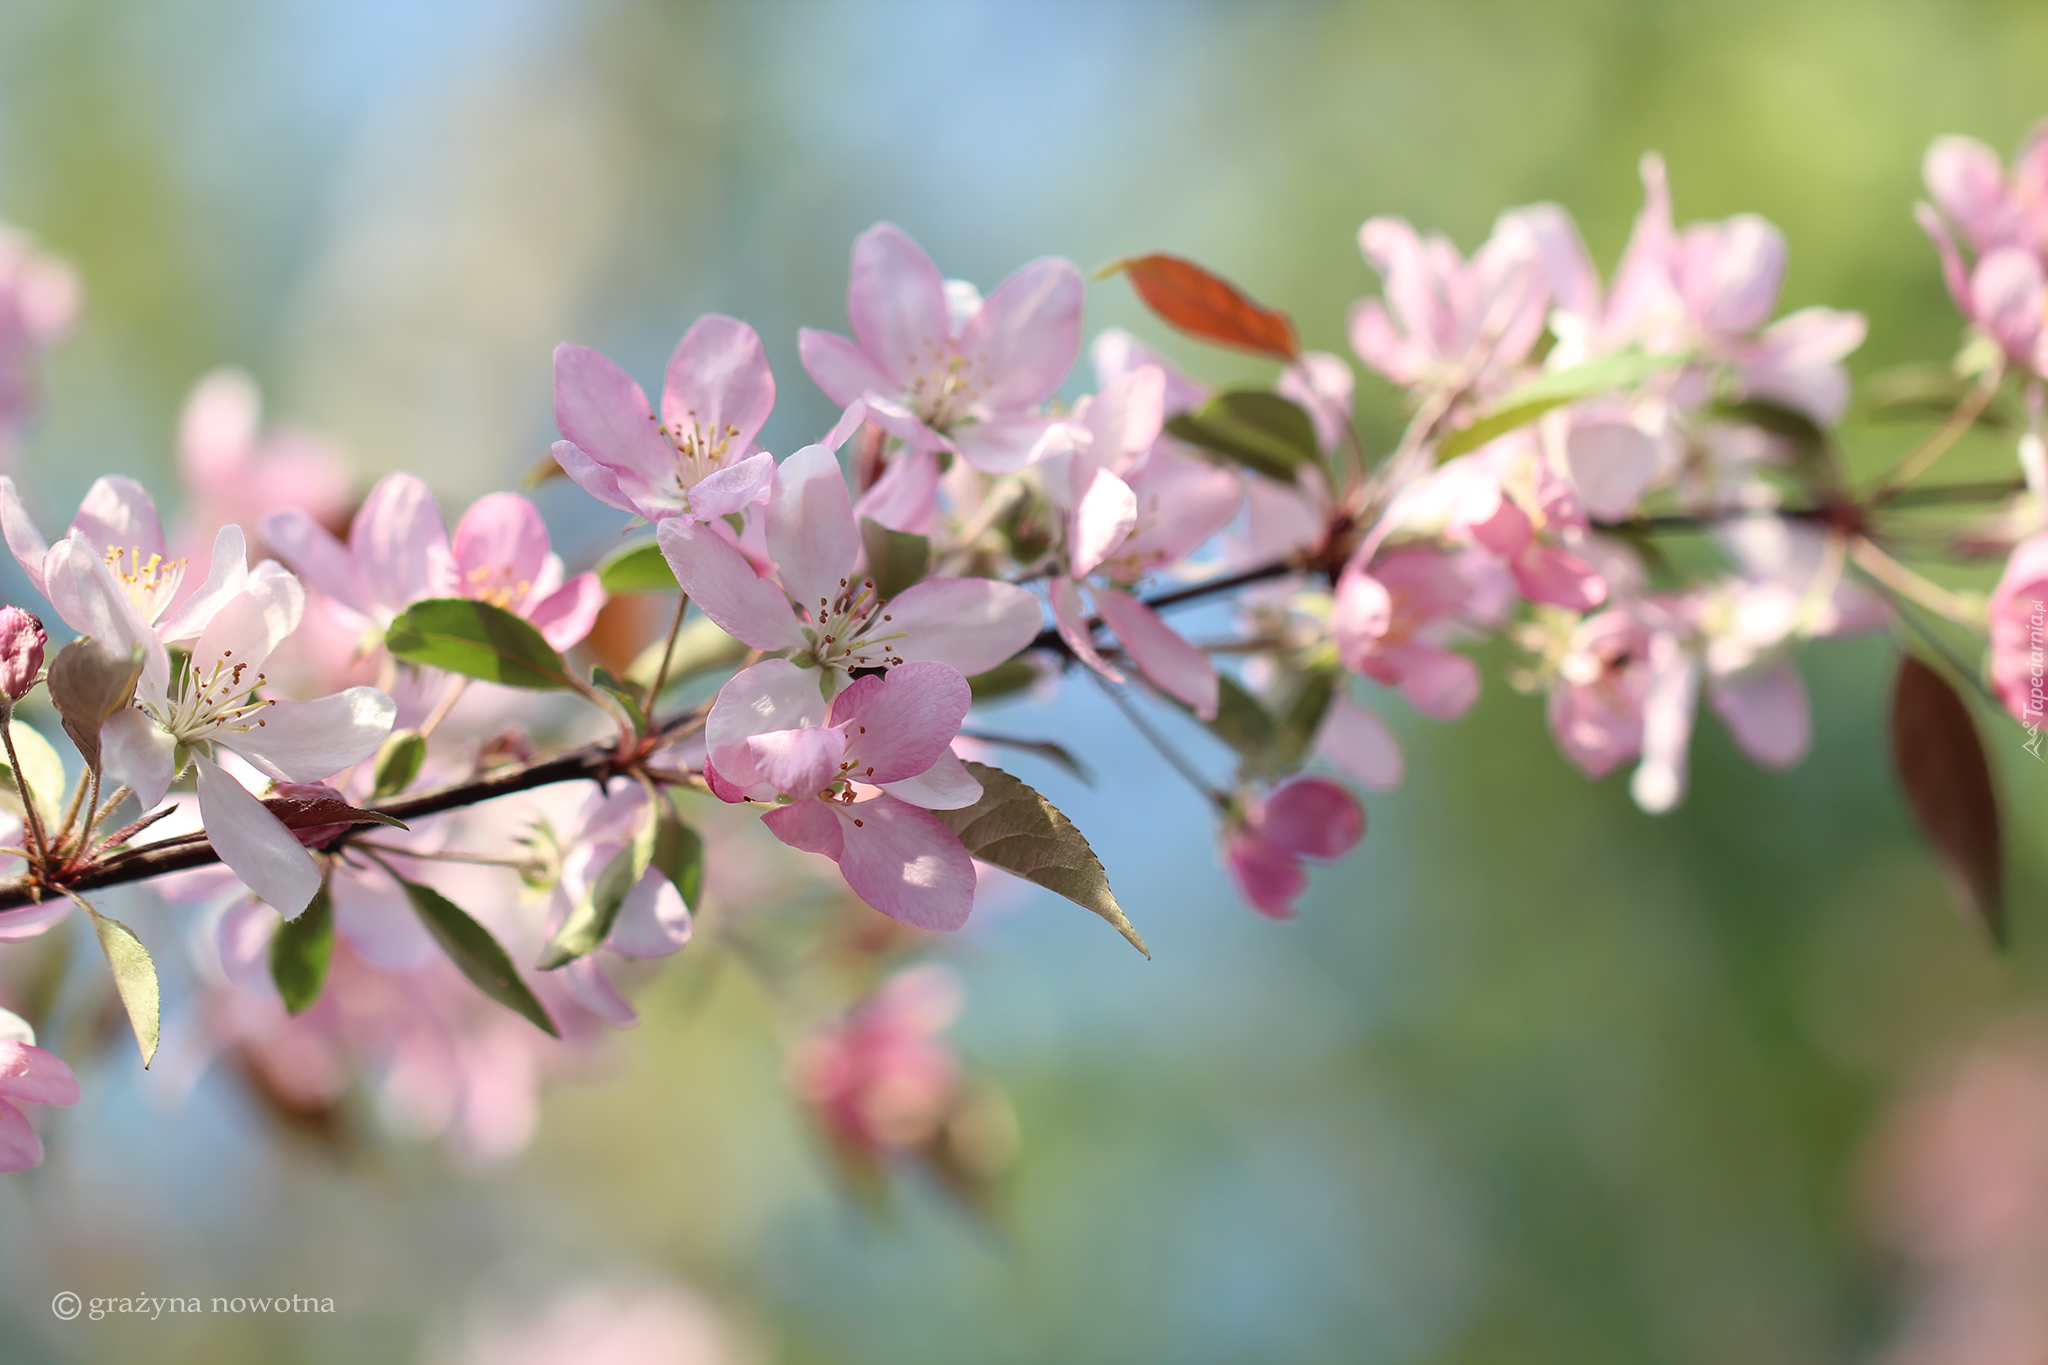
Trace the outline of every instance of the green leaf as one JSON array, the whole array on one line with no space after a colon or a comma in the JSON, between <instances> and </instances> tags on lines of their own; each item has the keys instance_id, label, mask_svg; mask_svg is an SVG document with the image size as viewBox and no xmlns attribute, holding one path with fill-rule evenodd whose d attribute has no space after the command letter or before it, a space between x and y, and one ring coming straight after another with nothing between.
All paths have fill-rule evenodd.
<instances>
[{"instance_id":1,"label":"green leaf","mask_svg":"<svg viewBox=\"0 0 2048 1365\"><path fill-rule=\"evenodd\" d=\"M1221 455L1284 483L1291 483L1299 466L1316 461L1320 455L1313 423L1301 406L1271 391L1245 389L1219 393L1197 412L1177 415L1165 423L1167 433L1207 451Z\"/></svg>"},{"instance_id":2,"label":"green leaf","mask_svg":"<svg viewBox=\"0 0 2048 1365\"><path fill-rule=\"evenodd\" d=\"M560 655L529 622L493 604L466 598L443 598L420 601L398 616L386 633L386 646L395 658L514 687L538 690L579 690Z\"/></svg>"},{"instance_id":3,"label":"green leaf","mask_svg":"<svg viewBox=\"0 0 2048 1365\"><path fill-rule=\"evenodd\" d=\"M49 833L54 837L56 833L55 824L62 810L65 797L65 775L61 755L39 732L18 720L9 719L8 726L10 736L21 765L29 796L33 798ZM20 785L11 769L4 761L0 761L0 781L20 795Z\"/></svg>"},{"instance_id":4,"label":"green leaf","mask_svg":"<svg viewBox=\"0 0 2048 1365\"><path fill-rule=\"evenodd\" d=\"M1205 723L1207 729L1234 750L1248 765L1263 771L1271 764L1278 741L1278 725L1262 702L1229 675L1219 673L1218 711L1214 720Z\"/></svg>"},{"instance_id":5,"label":"green leaf","mask_svg":"<svg viewBox=\"0 0 2048 1365\"><path fill-rule=\"evenodd\" d=\"M98 772L101 762L100 732L104 722L129 703L144 663L144 651L139 645L124 657L86 637L66 644L50 662L46 682L65 729L90 770Z\"/></svg>"},{"instance_id":6,"label":"green leaf","mask_svg":"<svg viewBox=\"0 0 2048 1365\"><path fill-rule=\"evenodd\" d=\"M737 664L749 651L749 646L729 635L708 618L699 616L687 622L678 634L664 689L679 682ZM644 689L653 685L666 641L665 635L646 648L628 668L624 681Z\"/></svg>"},{"instance_id":7,"label":"green leaf","mask_svg":"<svg viewBox=\"0 0 2048 1365\"><path fill-rule=\"evenodd\" d=\"M521 977L506 951L480 923L432 888L400 878L394 873L418 917L450 959L477 988L494 1001L514 1011L551 1036L560 1038L557 1027Z\"/></svg>"},{"instance_id":8,"label":"green leaf","mask_svg":"<svg viewBox=\"0 0 2048 1365\"><path fill-rule=\"evenodd\" d=\"M974 704L980 704L1011 696L1035 685L1040 677L1038 670L1020 657L1008 661L968 679Z\"/></svg>"},{"instance_id":9,"label":"green leaf","mask_svg":"<svg viewBox=\"0 0 2048 1365\"><path fill-rule=\"evenodd\" d=\"M704 842L698 832L680 818L669 803L664 800L650 864L671 882L687 907L697 906L704 872Z\"/></svg>"},{"instance_id":10,"label":"green leaf","mask_svg":"<svg viewBox=\"0 0 2048 1365\"><path fill-rule=\"evenodd\" d=\"M1479 447L1501 435L1534 421L1554 408L1597 394L1633 388L1655 373L1687 363L1684 355L1653 355L1637 350L1629 350L1588 361L1569 369L1546 374L1500 397L1488 412L1468 426L1445 437L1438 443L1435 456L1440 463Z\"/></svg>"},{"instance_id":11,"label":"green leaf","mask_svg":"<svg viewBox=\"0 0 2048 1365\"><path fill-rule=\"evenodd\" d=\"M654 854L660 822L660 808L650 803L632 840L608 861L544 950L537 966L541 971L554 970L595 950L608 936L625 898L645 875Z\"/></svg>"},{"instance_id":12,"label":"green leaf","mask_svg":"<svg viewBox=\"0 0 2048 1365\"><path fill-rule=\"evenodd\" d=\"M404 791L416 778L426 755L427 747L425 739L417 730L408 728L393 731L376 752L373 769L374 781L371 799L380 800Z\"/></svg>"},{"instance_id":13,"label":"green leaf","mask_svg":"<svg viewBox=\"0 0 2048 1365\"><path fill-rule=\"evenodd\" d=\"M622 548L605 557L596 568L600 581L607 594L677 591L678 585L671 568L655 542L647 541Z\"/></svg>"},{"instance_id":14,"label":"green leaf","mask_svg":"<svg viewBox=\"0 0 2048 1365\"><path fill-rule=\"evenodd\" d=\"M298 1015L316 1003L328 973L334 940L333 910L329 886L325 880L305 910L297 918L283 921L273 938L270 955L271 974L289 1014Z\"/></svg>"},{"instance_id":15,"label":"green leaf","mask_svg":"<svg viewBox=\"0 0 2048 1365\"><path fill-rule=\"evenodd\" d=\"M1301 765L1335 695L1338 675L1334 670L1322 669L1305 675L1286 714L1277 727L1274 760L1279 771L1291 771Z\"/></svg>"},{"instance_id":16,"label":"green leaf","mask_svg":"<svg viewBox=\"0 0 2048 1365\"><path fill-rule=\"evenodd\" d=\"M930 562L930 543L927 537L893 530L869 518L862 517L860 523L860 531L866 554L868 576L873 579L878 595L884 599L892 598L924 577Z\"/></svg>"},{"instance_id":17,"label":"green leaf","mask_svg":"<svg viewBox=\"0 0 2048 1365\"><path fill-rule=\"evenodd\" d=\"M619 702L634 725L635 733L644 736L650 732L651 727L644 703L645 688L621 681L600 665L593 668L592 681L594 686Z\"/></svg>"},{"instance_id":18,"label":"green leaf","mask_svg":"<svg viewBox=\"0 0 2048 1365\"><path fill-rule=\"evenodd\" d=\"M1149 951L1119 905L1099 859L1069 819L1034 789L1004 771L969 761L965 766L984 788L981 799L967 808L931 812L955 832L971 855L1053 891L1104 918L1149 959Z\"/></svg>"},{"instance_id":19,"label":"green leaf","mask_svg":"<svg viewBox=\"0 0 2048 1365\"><path fill-rule=\"evenodd\" d=\"M89 905L84 905L113 974L116 989L131 1023L145 1069L150 1065L158 1046L160 1031L160 995L157 974L151 957L133 931L124 924L101 914Z\"/></svg>"}]
</instances>

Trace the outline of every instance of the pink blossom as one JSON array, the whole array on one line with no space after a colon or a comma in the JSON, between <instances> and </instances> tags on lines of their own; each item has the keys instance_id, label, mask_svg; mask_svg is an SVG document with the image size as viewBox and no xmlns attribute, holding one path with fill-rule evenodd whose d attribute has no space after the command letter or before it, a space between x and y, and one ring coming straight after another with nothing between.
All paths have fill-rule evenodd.
<instances>
[{"instance_id":1,"label":"pink blossom","mask_svg":"<svg viewBox=\"0 0 2048 1365\"><path fill-rule=\"evenodd\" d=\"M851 682L826 707L812 675L788 660L769 660L740 672L719 692L706 723L706 777L722 800L773 803L763 822L784 844L833 858L854 893L880 912L922 928L956 930L972 910L975 877L971 860L955 834L929 811L968 806L980 798L981 787L949 749L971 702L971 691L957 670L935 662L910 662Z\"/></svg>"},{"instance_id":2,"label":"pink blossom","mask_svg":"<svg viewBox=\"0 0 2048 1365\"><path fill-rule=\"evenodd\" d=\"M1995 151L1976 139L1954 135L1939 137L1930 145L1923 162L1923 178L1934 204L1960 231L1972 250L1981 256L2007 247L2037 254L2048 247L2048 125L2036 126L2024 143L2008 175Z\"/></svg>"},{"instance_id":3,"label":"pink blossom","mask_svg":"<svg viewBox=\"0 0 2048 1365\"><path fill-rule=\"evenodd\" d=\"M1547 718L1552 734L1568 759L1588 776L1597 780L1642 752L1643 710L1651 683L1650 645L1653 629L1640 612L1618 607L1584 619L1573 632L1548 695Z\"/></svg>"},{"instance_id":4,"label":"pink blossom","mask_svg":"<svg viewBox=\"0 0 2048 1365\"><path fill-rule=\"evenodd\" d=\"M759 577L744 554L716 531L682 518L668 518L657 529L657 541L689 600L729 634L751 646L802 660L813 691L836 689L854 670L930 659L971 675L997 666L1025 647L1038 632L1043 613L1036 598L1024 588L983 578L928 578L885 600L862 574L862 545L847 486L831 448L814 444L795 453L776 470L765 518L765 543L781 582Z\"/></svg>"},{"instance_id":5,"label":"pink blossom","mask_svg":"<svg viewBox=\"0 0 2048 1365\"><path fill-rule=\"evenodd\" d=\"M302 509L285 508L264 518L263 533L285 559L324 598L336 619L375 645L398 614L417 600L460 596L490 602L530 621L556 649L567 649L586 637L605 598L596 574L587 572L567 579L560 557L553 553L544 520L530 501L514 493L490 493L473 504L458 522L451 542L432 492L417 476L399 473L379 481L356 514L345 546Z\"/></svg>"},{"instance_id":6,"label":"pink blossom","mask_svg":"<svg viewBox=\"0 0 2048 1365\"><path fill-rule=\"evenodd\" d=\"M296 507L321 524L337 524L349 506L350 476L346 459L336 444L315 434L287 429L263 430L261 397L253 378L239 369L220 369L202 377L187 399L179 422L178 469L187 494L176 540L189 554L213 543L223 525L259 526L267 513L286 507ZM260 541L249 548L261 558L269 547Z\"/></svg>"},{"instance_id":7,"label":"pink blossom","mask_svg":"<svg viewBox=\"0 0 2048 1365\"><path fill-rule=\"evenodd\" d=\"M0 1172L20 1171L40 1164L44 1156L43 1143L20 1106L24 1104L71 1106L78 1102L81 1090L69 1067L58 1057L34 1045L34 1032L24 1020L5 1010L0 1010Z\"/></svg>"},{"instance_id":8,"label":"pink blossom","mask_svg":"<svg viewBox=\"0 0 2048 1365\"><path fill-rule=\"evenodd\" d=\"M970 465L993 474L1023 467L1052 420L1039 410L1064 381L1079 353L1083 283L1078 271L1066 260L1042 257L1007 278L985 301L970 284L946 280L923 250L896 226L881 222L858 237L853 249L847 308L855 338L809 329L800 331L801 360L814 382L842 408L864 399L870 419L913 446L956 450Z\"/></svg>"},{"instance_id":9,"label":"pink blossom","mask_svg":"<svg viewBox=\"0 0 2048 1365\"><path fill-rule=\"evenodd\" d=\"M1405 759L1396 737L1376 712L1359 704L1341 691L1332 698L1312 742L1313 754L1371 791L1382 792L1398 788L1405 776Z\"/></svg>"},{"instance_id":10,"label":"pink blossom","mask_svg":"<svg viewBox=\"0 0 2048 1365\"><path fill-rule=\"evenodd\" d=\"M1376 216L1361 227L1358 238L1362 254L1384 279L1384 298L1363 300L1352 309L1348 333L1354 351L1366 365L1401 386L1448 396L1495 392L1506 387L1542 332L1549 292L1539 258L1526 235L1496 232L1467 263L1448 239L1438 234L1421 237L1404 219Z\"/></svg>"},{"instance_id":11,"label":"pink blossom","mask_svg":"<svg viewBox=\"0 0 2048 1365\"><path fill-rule=\"evenodd\" d=\"M754 1359L711 1304L684 1286L664 1283L618 1284L594 1281L552 1290L537 1300L527 1297L508 1301L472 1318L459 1340L426 1355L430 1365L742 1365Z\"/></svg>"},{"instance_id":12,"label":"pink blossom","mask_svg":"<svg viewBox=\"0 0 2048 1365\"><path fill-rule=\"evenodd\" d=\"M606 958L643 959L672 955L689 941L692 931L691 911L663 870L651 866L625 897L599 951L571 961L558 970L566 988L588 1011L617 1028L635 1024L638 1015L617 989L604 969ZM630 842L649 814L645 787L626 782L609 795L593 791L577 816L568 841L544 930L551 938L583 899L587 898L602 871Z\"/></svg>"},{"instance_id":13,"label":"pink blossom","mask_svg":"<svg viewBox=\"0 0 2048 1365\"><path fill-rule=\"evenodd\" d=\"M2048 534L2040 534L2017 546L1989 600L1991 676L1994 688L2009 712L2024 725L2038 728L2048 722L2048 626Z\"/></svg>"},{"instance_id":14,"label":"pink blossom","mask_svg":"<svg viewBox=\"0 0 2048 1365\"><path fill-rule=\"evenodd\" d=\"M1356 555L1339 578L1332 629L1343 666L1401 691L1416 708L1437 719L1457 719L1476 701L1481 681L1475 663L1448 647L1479 627L1498 624L1512 600L1512 590L1490 553L1477 549L1451 551L1417 547L1391 551L1368 564Z\"/></svg>"},{"instance_id":15,"label":"pink blossom","mask_svg":"<svg viewBox=\"0 0 2048 1365\"><path fill-rule=\"evenodd\" d=\"M1340 784L1318 777L1300 777L1284 782L1232 824L1226 838L1225 861L1242 896L1258 912L1276 920L1293 917L1295 903L1307 884L1303 861L1330 862L1343 858L1365 835L1365 813L1355 797Z\"/></svg>"},{"instance_id":16,"label":"pink blossom","mask_svg":"<svg viewBox=\"0 0 2048 1365\"><path fill-rule=\"evenodd\" d=\"M898 973L842 1019L815 1032L792 1048L789 1060L790 1083L836 1143L867 1157L912 1150L934 1137L956 1104L960 1072L951 1051L936 1038L961 1012L964 994L955 974L940 965L926 964Z\"/></svg>"},{"instance_id":17,"label":"pink blossom","mask_svg":"<svg viewBox=\"0 0 2048 1365\"><path fill-rule=\"evenodd\" d=\"M555 457L568 475L600 501L653 522L679 515L705 521L740 511L759 497L772 475L773 460L754 443L774 404L776 389L760 339L751 326L716 313L700 318L683 337L669 361L658 420L641 387L601 353L566 343L555 352L555 412L563 439L554 446Z\"/></svg>"}]
</instances>

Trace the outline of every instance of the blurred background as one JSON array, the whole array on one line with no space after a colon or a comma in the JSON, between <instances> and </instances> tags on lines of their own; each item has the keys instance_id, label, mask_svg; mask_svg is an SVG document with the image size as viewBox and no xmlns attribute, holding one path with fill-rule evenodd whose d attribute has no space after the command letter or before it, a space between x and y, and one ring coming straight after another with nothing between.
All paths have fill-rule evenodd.
<instances>
[{"instance_id":1,"label":"blurred background","mask_svg":"<svg viewBox=\"0 0 2048 1365\"><path fill-rule=\"evenodd\" d=\"M1355 1361L1392 1364L1850 1361L1880 1357L1902 1330L1904 1276L1868 1211L1882 1118L1917 1076L2048 999L2042 842L2048 781L2008 726L1991 745L2011 805L2016 949L2002 958L1951 908L1894 795L1882 735L1890 641L1810 650L1817 745L1788 777L1755 771L1704 725L1691 800L1661 820L1637 813L1621 779L1585 784L1492 660L1483 703L1453 728L1386 706L1410 752L1407 786L1374 802L1364 850L1317 880L1296 923L1260 921L1230 894L1205 806L1086 688L1000 712L1001 727L1074 741L1103 776L1092 791L1047 765L1017 764L1087 831L1154 954L1148 964L1074 906L1034 894L989 907L939 952L967 983L958 1049L1012 1099L1024 1141L997 1217L975 1220L913 1178L877 1218L844 1192L784 1086L778 1028L759 988L681 957L640 995L645 1022L549 1097L536 1144L507 1168L472 1176L424 1146L343 1162L276 1127L229 1079L174 1107L139 1079L125 1038L80 1065L88 1100L50 1123L50 1165L0 1183L0 1359L332 1362L428 1359L501 1306L580 1281L687 1285L748 1359L811 1363ZM1597 260L1612 263L1638 204L1637 155L1665 153L1681 220L1759 211L1792 242L1785 302L1863 309L1873 326L1855 370L1950 356L1961 330L1909 208L1930 138L1963 131L2008 151L2047 108L2048 7L1952 0L1090 3L547 3L542 0L12 0L0 10L0 213L76 263L88 290L83 326L53 359L47 420L25 442L21 470L48 509L68 508L97 473L132 473L168 498L176 411L194 380L221 363L253 371L274 415L334 433L368 481L400 467L427 475L449 510L517 480L552 439L548 356L561 339L596 345L652 387L677 336L704 310L744 316L764 335L782 392L764 443L779 454L816 437L835 416L796 363L800 324L843 330L846 253L859 230L886 217L985 290L1033 255L1066 254L1086 270L1145 249L1192 255L1295 314L1310 344L1340 351L1346 308L1376 287L1352 240L1366 215L1397 212L1474 247L1502 207L1553 198L1576 212ZM333 1316L57 1323L47 1304L59 1288L87 1295L296 1293L334 1298ZM1212 382L1268 372L1162 334L1117 280L1090 286L1088 326L1127 325ZM563 482L538 494L573 567L609 549L616 520ZM1383 385L1360 381L1365 430L1387 439L1399 415ZM1177 730L1219 772L1222 752Z\"/></svg>"}]
</instances>

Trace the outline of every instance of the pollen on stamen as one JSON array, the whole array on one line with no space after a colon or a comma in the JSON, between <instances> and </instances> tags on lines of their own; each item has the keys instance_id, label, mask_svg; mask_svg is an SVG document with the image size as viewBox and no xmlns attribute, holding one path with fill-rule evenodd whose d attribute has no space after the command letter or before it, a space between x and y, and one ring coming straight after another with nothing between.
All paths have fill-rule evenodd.
<instances>
[{"instance_id":1,"label":"pollen on stamen","mask_svg":"<svg viewBox=\"0 0 2048 1365\"><path fill-rule=\"evenodd\" d=\"M864 822L859 818L855 818L853 822L857 827L864 827Z\"/></svg>"}]
</instances>

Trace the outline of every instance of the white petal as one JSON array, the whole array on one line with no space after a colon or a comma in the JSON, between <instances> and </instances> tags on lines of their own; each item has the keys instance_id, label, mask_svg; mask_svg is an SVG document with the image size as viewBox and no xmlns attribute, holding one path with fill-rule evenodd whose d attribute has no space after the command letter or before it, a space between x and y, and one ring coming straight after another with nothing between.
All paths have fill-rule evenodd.
<instances>
[{"instance_id":1,"label":"white petal","mask_svg":"<svg viewBox=\"0 0 2048 1365\"><path fill-rule=\"evenodd\" d=\"M313 859L295 836L252 794L210 760L196 758L198 793L206 834L223 861L249 889L288 919L297 918L318 890L321 878Z\"/></svg>"},{"instance_id":2,"label":"white petal","mask_svg":"<svg viewBox=\"0 0 2048 1365\"><path fill-rule=\"evenodd\" d=\"M395 721L396 705L388 695L369 686L357 686L312 702L276 701L257 715L262 723L242 733L220 737L219 742L234 750L270 776L289 782L318 782L371 756L387 737Z\"/></svg>"},{"instance_id":3,"label":"white petal","mask_svg":"<svg viewBox=\"0 0 2048 1365\"><path fill-rule=\"evenodd\" d=\"M217 535L205 584L157 626L159 635L166 643L181 643L198 637L227 598L245 586L249 579L245 538L239 525L229 524L221 527Z\"/></svg>"},{"instance_id":4,"label":"white petal","mask_svg":"<svg viewBox=\"0 0 2048 1365\"><path fill-rule=\"evenodd\" d=\"M660 870L650 868L623 900L605 946L628 957L645 958L664 956L680 949L690 940L692 929L691 915L674 885Z\"/></svg>"},{"instance_id":5,"label":"white petal","mask_svg":"<svg viewBox=\"0 0 2048 1365\"><path fill-rule=\"evenodd\" d=\"M933 810L959 809L972 805L981 798L983 789L957 756L948 749L924 773L902 780L881 784L884 791L914 805Z\"/></svg>"},{"instance_id":6,"label":"white petal","mask_svg":"<svg viewBox=\"0 0 2048 1365\"><path fill-rule=\"evenodd\" d=\"M109 718L100 731L105 773L117 782L132 788L143 811L151 810L161 803L174 776L175 739L139 708L129 707Z\"/></svg>"}]
</instances>

